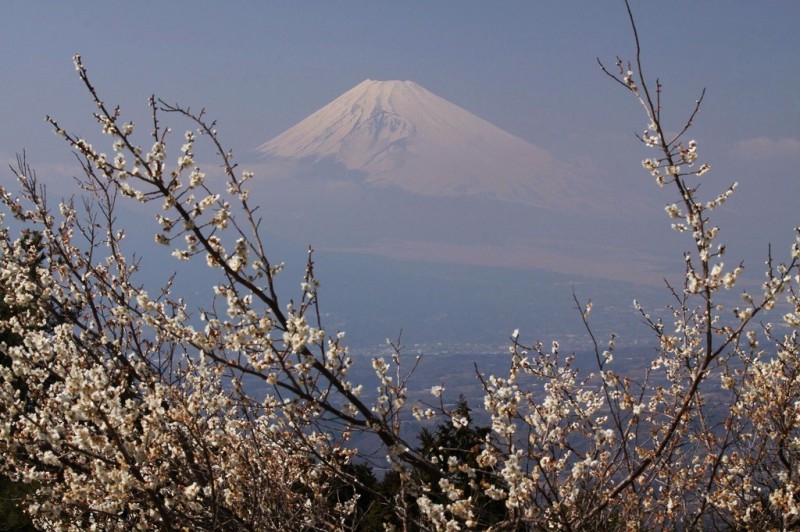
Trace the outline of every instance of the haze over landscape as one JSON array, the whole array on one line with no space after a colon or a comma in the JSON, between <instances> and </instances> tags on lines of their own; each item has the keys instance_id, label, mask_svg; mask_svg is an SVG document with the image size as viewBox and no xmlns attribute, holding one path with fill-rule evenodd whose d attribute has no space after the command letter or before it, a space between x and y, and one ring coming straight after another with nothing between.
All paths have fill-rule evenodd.
<instances>
[{"instance_id":1,"label":"haze over landscape","mask_svg":"<svg viewBox=\"0 0 800 532\"><path fill-rule=\"evenodd\" d=\"M252 194L277 257L287 259L286 287L299 283L305 246L316 248L323 303L332 327L345 329L352 344L368 347L403 330L408 342L480 351L502 345L517 326L539 340L574 333L578 322L571 293L599 302L599 327L639 342L646 335L629 305L634 296L662 305L662 278L680 278L684 239L670 230L662 207L673 200L657 188L638 162L649 155L633 136L644 127L639 110L598 71L595 58L629 57L633 47L620 9L588 2L566 6L513 2L498 6L475 2L407 3L401 6L263 3L249 8L177 2L159 8L157 17L133 6L115 9L92 2L73 7L51 2L44 8L18 3L7 5L0 38L10 53L4 72L0 156L7 161L22 149L55 195L74 194L75 159L41 121L46 113L96 139L87 101L74 75L70 55L80 51L102 95L138 123L147 121L146 97L154 93L168 101L206 108L243 168L253 169ZM695 124L702 158L713 166L707 189L715 191L736 180L741 188L720 216L730 253L752 265L750 282L755 282L769 242L786 249L798 220L800 130L797 4L677 3L635 6L648 30L642 41L652 69L663 75L665 104L678 128L703 86L709 88L706 103ZM131 244L144 246L153 239L135 206L119 214L137 228ZM683 39L673 40L667 22L678 12L692 12L681 21ZM167 257L150 257L153 273L171 268ZM95 20L125 20L125 32ZM200 274L191 288L202 298L206 291Z\"/></svg>"}]
</instances>

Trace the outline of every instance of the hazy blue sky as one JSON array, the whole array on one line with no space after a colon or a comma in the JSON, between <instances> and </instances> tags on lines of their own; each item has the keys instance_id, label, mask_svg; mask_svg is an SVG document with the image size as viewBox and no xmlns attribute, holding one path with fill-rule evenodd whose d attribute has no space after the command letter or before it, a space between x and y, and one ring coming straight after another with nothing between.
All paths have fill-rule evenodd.
<instances>
[{"instance_id":1,"label":"hazy blue sky","mask_svg":"<svg viewBox=\"0 0 800 532\"><path fill-rule=\"evenodd\" d=\"M0 77L0 154L5 158L25 148L33 161L70 161L66 151L41 120L50 113L69 126L90 131L86 117L92 109L75 76L70 57L79 51L104 97L129 112L141 112L151 92L167 100L206 108L219 122L228 144L244 155L364 79L409 79L508 131L600 173L633 170L644 152L630 139L644 123L632 100L600 74L594 60L598 56L612 63L616 55L631 56L632 41L622 1L485 2L480 1L396 2L104 2L4 2L0 24L0 43L4 52ZM633 2L642 37L648 71L663 78L667 110L682 118L701 88L708 88L707 101L695 129L702 151L715 168L746 185L755 173L762 190L764 174L776 175L784 186L796 182L800 149L800 3L793 1L756 2L720 0L716 1Z\"/></svg>"},{"instance_id":2,"label":"hazy blue sky","mask_svg":"<svg viewBox=\"0 0 800 532\"><path fill-rule=\"evenodd\" d=\"M26 147L36 159L53 157L42 117L50 112L68 123L89 110L73 73L70 56L79 51L106 98L136 107L153 91L166 99L206 107L219 119L228 140L241 151L251 150L364 79L410 79L516 135L557 152L561 157L599 156L617 144L598 145L612 137L624 137L641 123L632 104L597 72L595 56L612 62L616 54L628 56L633 48L622 1L486 2L460 1L342 2L4 2L0 32L3 53L0 150L9 154ZM634 2L650 72L663 76L669 106L682 112L704 85L710 93L697 135L720 147L753 138L800 139L800 2L719 1ZM783 151L800 150L796 144L787 144Z\"/></svg>"},{"instance_id":3,"label":"hazy blue sky","mask_svg":"<svg viewBox=\"0 0 800 532\"><path fill-rule=\"evenodd\" d=\"M25 148L35 163L72 161L66 149L41 121L47 113L82 132L94 130L86 119L92 109L74 73L70 56L80 51L98 88L108 101L122 104L123 110L140 117L150 93L197 108L204 105L218 121L225 140L241 157L364 79L410 79L487 120L601 177L628 180L646 194L653 194L650 182L637 163L646 154L632 137L645 124L633 101L600 73L595 62L598 56L612 64L616 55L630 57L634 49L622 1L484 2L458 0L390 2L352 1L330 2L61 2L4 2L0 27L0 42L4 51L0 79L0 154L4 159ZM694 132L720 186L739 179L742 197L770 206L781 227L800 225L794 206L800 189L797 171L800 151L800 2L717 1L632 2L642 37L648 73L662 76L669 124L678 125L703 86L709 93ZM762 241L765 230L752 236Z\"/></svg>"}]
</instances>

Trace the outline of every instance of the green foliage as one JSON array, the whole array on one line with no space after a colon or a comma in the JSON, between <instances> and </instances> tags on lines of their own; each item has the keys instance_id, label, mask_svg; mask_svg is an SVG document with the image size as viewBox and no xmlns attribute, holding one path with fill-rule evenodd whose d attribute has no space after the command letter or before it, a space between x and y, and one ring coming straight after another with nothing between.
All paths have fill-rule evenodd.
<instances>
[{"instance_id":1,"label":"green foliage","mask_svg":"<svg viewBox=\"0 0 800 532\"><path fill-rule=\"evenodd\" d=\"M451 471L447 478L455 489L460 490L464 497L471 497L474 502L475 520L482 527L493 525L508 518L504 501L496 501L487 496L484 488L491 484L490 473L482 469L476 461L492 429L488 426L474 426L470 408L465 397L461 395L451 413L452 419L465 420L461 423L449 422L439 424L434 433L425 428L420 431L419 439L423 454L431 461L446 464L454 458L459 466L457 470ZM429 496L434 503L447 503L447 495L440 490L434 489ZM434 479L427 478L422 471L420 474L427 483L436 485Z\"/></svg>"},{"instance_id":2,"label":"green foliage","mask_svg":"<svg viewBox=\"0 0 800 532\"><path fill-rule=\"evenodd\" d=\"M405 526L410 530L418 530L416 523L420 522L421 518L416 500L419 495L410 486L426 485L430 490L427 494L434 503L447 503L447 495L440 487L438 478L434 478L429 471L421 468L387 471L382 480L377 480L371 468L365 464L349 465L344 471L353 476L354 482L340 482L333 491L336 500L345 500L354 493L359 493L358 508L353 523L358 531L383 531L385 523L403 528L401 516L405 516ZM479 468L477 460L481 447L490 431L490 427L474 426L466 398L462 394L450 414L455 418L466 420L466 424L461 424L457 427L450 421L438 424L434 430L423 427L417 436L424 457L434 462L446 462L453 456L463 467L445 476L452 486L474 500L475 520L479 528L485 528L503 522L508 517L504 502L490 499L482 489L489 479L489 473ZM410 478L414 481L403 480Z\"/></svg>"},{"instance_id":3,"label":"green foliage","mask_svg":"<svg viewBox=\"0 0 800 532\"><path fill-rule=\"evenodd\" d=\"M20 504L26 495L32 493L35 489L32 485L14 482L4 475L0 475L0 530L18 532L30 530L35 530L29 518L21 509Z\"/></svg>"}]
</instances>

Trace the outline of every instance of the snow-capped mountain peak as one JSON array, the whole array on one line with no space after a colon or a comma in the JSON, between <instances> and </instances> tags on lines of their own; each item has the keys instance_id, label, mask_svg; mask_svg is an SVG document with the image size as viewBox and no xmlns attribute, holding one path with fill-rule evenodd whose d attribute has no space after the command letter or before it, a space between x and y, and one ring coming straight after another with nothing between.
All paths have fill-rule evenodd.
<instances>
[{"instance_id":1,"label":"snow-capped mountain peak","mask_svg":"<svg viewBox=\"0 0 800 532\"><path fill-rule=\"evenodd\" d=\"M583 203L592 196L581 192L588 184L567 165L558 161L546 151L504 131L411 81L378 81L367 79L301 121L295 126L260 146L259 151L270 159L302 161L306 165L325 161L338 163L363 175L367 184L394 185L413 193L428 195L458 195L481 196L510 201L541 205L552 203Z\"/></svg>"}]
</instances>

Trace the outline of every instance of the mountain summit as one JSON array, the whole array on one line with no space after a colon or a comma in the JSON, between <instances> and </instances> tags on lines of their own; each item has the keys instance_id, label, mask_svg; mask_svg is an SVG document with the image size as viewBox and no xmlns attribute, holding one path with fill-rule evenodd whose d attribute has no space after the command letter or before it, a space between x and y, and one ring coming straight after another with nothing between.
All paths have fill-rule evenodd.
<instances>
[{"instance_id":1,"label":"mountain summit","mask_svg":"<svg viewBox=\"0 0 800 532\"><path fill-rule=\"evenodd\" d=\"M308 168L317 166L318 170L312 174L324 177L326 172L338 168L370 185L393 185L415 194L441 196L476 196L541 206L589 206L597 200L590 190L595 187L568 165L557 160L545 150L512 135L410 81L377 81L367 79L283 133L257 148L267 159L294 162L301 168L298 173L309 174Z\"/></svg>"}]
</instances>

